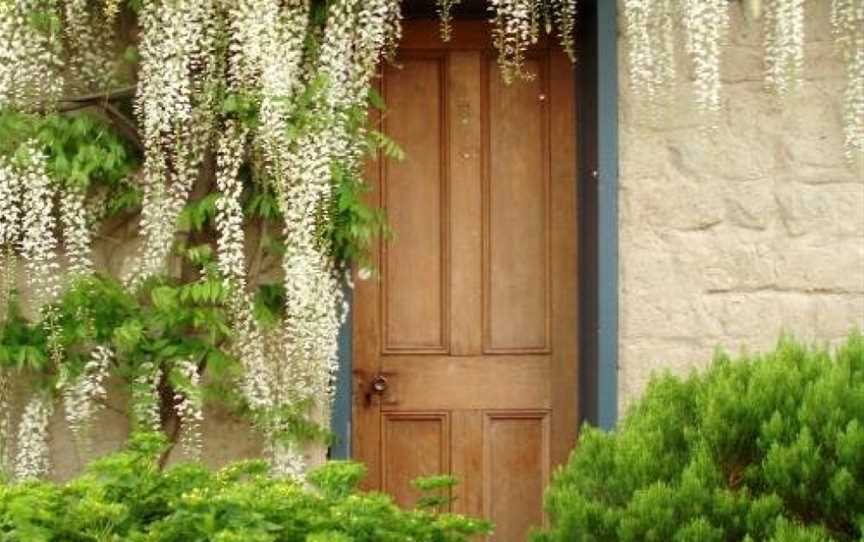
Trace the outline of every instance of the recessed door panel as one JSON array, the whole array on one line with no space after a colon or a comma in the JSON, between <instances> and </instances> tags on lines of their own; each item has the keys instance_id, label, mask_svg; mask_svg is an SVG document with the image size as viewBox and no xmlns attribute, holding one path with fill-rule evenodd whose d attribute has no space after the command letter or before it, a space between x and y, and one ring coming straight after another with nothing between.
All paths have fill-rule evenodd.
<instances>
[{"instance_id":1,"label":"recessed door panel","mask_svg":"<svg viewBox=\"0 0 864 542\"><path fill-rule=\"evenodd\" d=\"M491 539L496 541L525 540L530 528L543 525L542 504L543 490L547 482L549 473L548 419L546 412L511 411L489 413L485 415L484 441L485 445L484 466L486 516L496 524L495 534Z\"/></svg>"},{"instance_id":2,"label":"recessed door panel","mask_svg":"<svg viewBox=\"0 0 864 542\"><path fill-rule=\"evenodd\" d=\"M384 98L388 104L383 125L388 136L399 143L410 160L386 159L383 164L383 180L384 204L395 236L384 245L383 294L382 300L384 351L443 352L447 351L447 223L445 137L445 105L443 101L443 57L404 58L399 67L385 67ZM422 107L416 106L422 96Z\"/></svg>"},{"instance_id":3,"label":"recessed door panel","mask_svg":"<svg viewBox=\"0 0 864 542\"><path fill-rule=\"evenodd\" d=\"M549 287L549 230L548 187L549 180L548 99L548 76L544 58L528 60L527 67L534 75L533 79L508 85L504 83L494 59L486 65L486 80L488 87L488 136L489 160L485 182L486 211L485 320L485 349L487 353L543 352L548 350Z\"/></svg>"},{"instance_id":4,"label":"recessed door panel","mask_svg":"<svg viewBox=\"0 0 864 542\"><path fill-rule=\"evenodd\" d=\"M384 465L382 489L393 495L399 505L409 508L414 507L421 495L411 483L415 478L449 472L449 456L450 444L448 415L441 413L388 413L383 416L382 464Z\"/></svg>"}]
</instances>

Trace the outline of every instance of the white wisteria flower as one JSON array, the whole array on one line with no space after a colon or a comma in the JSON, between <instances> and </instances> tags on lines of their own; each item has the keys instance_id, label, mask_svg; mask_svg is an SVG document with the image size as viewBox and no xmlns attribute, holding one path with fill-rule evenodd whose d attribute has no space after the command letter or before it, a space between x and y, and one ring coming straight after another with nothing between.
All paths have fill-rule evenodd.
<instances>
[{"instance_id":1,"label":"white wisteria flower","mask_svg":"<svg viewBox=\"0 0 864 542\"><path fill-rule=\"evenodd\" d=\"M9 372L4 369L0 369L0 476L11 477L10 466L11 439L12 433L12 391L11 380Z\"/></svg>"},{"instance_id":2,"label":"white wisteria flower","mask_svg":"<svg viewBox=\"0 0 864 542\"><path fill-rule=\"evenodd\" d=\"M185 453L189 458L197 459L201 456L203 442L201 431L201 426L204 418L203 413L203 403L200 388L200 374L197 364L190 360L180 360L175 366L184 384L174 392L174 406L181 428L180 442Z\"/></svg>"},{"instance_id":3,"label":"white wisteria flower","mask_svg":"<svg viewBox=\"0 0 864 542\"><path fill-rule=\"evenodd\" d=\"M804 9L804 0L771 0L766 3L764 17L764 32L766 75L766 85L769 90L782 97L788 94L799 86L803 73L805 52Z\"/></svg>"},{"instance_id":4,"label":"white wisteria flower","mask_svg":"<svg viewBox=\"0 0 864 542\"><path fill-rule=\"evenodd\" d=\"M104 408L104 402L107 398L107 380L110 373L110 368L114 355L112 349L103 345L97 345L92 351L81 373L69 382L61 386L65 418L71 430L80 444L89 446L89 434L96 414Z\"/></svg>"},{"instance_id":5,"label":"white wisteria flower","mask_svg":"<svg viewBox=\"0 0 864 542\"><path fill-rule=\"evenodd\" d=\"M864 161L864 0L832 0L831 18L833 35L840 54L845 62L846 70L846 85L843 116L845 131L845 144L847 158L852 166L859 167Z\"/></svg>"},{"instance_id":6,"label":"white wisteria flower","mask_svg":"<svg viewBox=\"0 0 864 542\"><path fill-rule=\"evenodd\" d=\"M26 272L27 284L32 290L35 307L41 308L45 304L51 302L59 293L60 287L59 274L60 266L57 260L57 240L54 234L56 223L54 216L55 184L48 176L46 158L36 147L35 141L23 146L23 165L19 167L20 182L24 189L23 193L22 234L20 250Z\"/></svg>"},{"instance_id":7,"label":"white wisteria flower","mask_svg":"<svg viewBox=\"0 0 864 542\"><path fill-rule=\"evenodd\" d=\"M159 387L162 377L162 369L151 362L144 362L137 369L137 374L131 386L131 393L130 406L133 424L136 430L158 432L161 428L160 398Z\"/></svg>"},{"instance_id":8,"label":"white wisteria flower","mask_svg":"<svg viewBox=\"0 0 864 542\"><path fill-rule=\"evenodd\" d=\"M727 36L729 24L729 2L725 0L682 0L683 22L685 37L685 49L692 61L696 101L701 112L709 116L713 125L721 107L721 60L722 46Z\"/></svg>"},{"instance_id":9,"label":"white wisteria flower","mask_svg":"<svg viewBox=\"0 0 864 542\"><path fill-rule=\"evenodd\" d=\"M19 243L21 212L21 188L19 174L9 161L4 157L0 157L0 267L0 310L0 322L4 319L12 291L15 286L17 270L17 247Z\"/></svg>"},{"instance_id":10,"label":"white wisteria flower","mask_svg":"<svg viewBox=\"0 0 864 542\"><path fill-rule=\"evenodd\" d=\"M136 284L162 270L171 249L178 217L187 201L189 193L198 177L201 164L212 134L215 111L214 93L208 90L220 80L219 62L214 56L218 48L218 0L178 0L170 2L147 0L141 6L140 21L143 29L140 50L141 57L136 110L142 127L145 150L145 161L141 178L143 197L140 228L144 238L139 264L134 266L126 281Z\"/></svg>"},{"instance_id":11,"label":"white wisteria flower","mask_svg":"<svg viewBox=\"0 0 864 542\"><path fill-rule=\"evenodd\" d=\"M436 4L436 8L441 24L441 37L443 41L448 42L451 40L452 34L452 11L453 7L461 3L461 0L437 0Z\"/></svg>"},{"instance_id":12,"label":"white wisteria flower","mask_svg":"<svg viewBox=\"0 0 864 542\"><path fill-rule=\"evenodd\" d=\"M60 209L60 218L63 229L64 242L68 265L67 272L73 279L93 272L91 231L88 223L85 205L86 201L84 191L76 185L67 185L61 190Z\"/></svg>"},{"instance_id":13,"label":"white wisteria flower","mask_svg":"<svg viewBox=\"0 0 864 542\"><path fill-rule=\"evenodd\" d=\"M63 93L62 60L62 44L58 36L33 22L37 13L49 13L58 14L58 0L17 0L0 2L0 108L7 107L30 109L53 102Z\"/></svg>"},{"instance_id":14,"label":"white wisteria flower","mask_svg":"<svg viewBox=\"0 0 864 542\"><path fill-rule=\"evenodd\" d=\"M535 75L524 71L524 60L527 49L539 39L539 29L536 23L535 7L537 3L531 0L490 0L490 7L493 11L492 23L493 27L493 43L498 52L498 60L504 81L508 83L518 78L527 79Z\"/></svg>"},{"instance_id":15,"label":"white wisteria flower","mask_svg":"<svg viewBox=\"0 0 864 542\"><path fill-rule=\"evenodd\" d=\"M675 17L679 0L624 0L625 30L628 40L628 52L629 74L631 86L652 106L665 100L668 88L674 82L676 74L675 45Z\"/></svg>"},{"instance_id":16,"label":"white wisteria flower","mask_svg":"<svg viewBox=\"0 0 864 542\"><path fill-rule=\"evenodd\" d=\"M115 81L119 63L115 53L117 49L115 26L116 6L112 7L111 2L101 7L88 0L65 0L62 11L65 65L64 74L66 89L81 92L97 92L110 88Z\"/></svg>"},{"instance_id":17,"label":"white wisteria flower","mask_svg":"<svg viewBox=\"0 0 864 542\"><path fill-rule=\"evenodd\" d=\"M17 446L14 470L15 477L19 480L36 479L46 476L50 471L51 467L49 443L49 422L54 409L53 400L50 394L45 392L39 392L28 401L20 422L16 442Z\"/></svg>"}]
</instances>

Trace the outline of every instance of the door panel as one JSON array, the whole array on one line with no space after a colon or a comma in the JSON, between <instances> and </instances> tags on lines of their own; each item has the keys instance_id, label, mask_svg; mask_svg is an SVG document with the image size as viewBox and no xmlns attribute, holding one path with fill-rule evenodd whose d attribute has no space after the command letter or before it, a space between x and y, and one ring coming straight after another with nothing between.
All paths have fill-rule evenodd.
<instances>
[{"instance_id":1,"label":"door panel","mask_svg":"<svg viewBox=\"0 0 864 542\"><path fill-rule=\"evenodd\" d=\"M384 131L399 144L411 159L401 161L387 160L383 177L384 204L392 227L398 234L398 242L389 243L384 247L383 302L385 353L404 351L423 352L446 352L447 322L447 230L445 161L442 153L445 134L444 105L441 100L443 57L404 59L400 69L388 69L384 82L384 93L389 105L389 112L384 122ZM423 96L423 107L417 107L418 96Z\"/></svg>"},{"instance_id":2,"label":"door panel","mask_svg":"<svg viewBox=\"0 0 864 542\"><path fill-rule=\"evenodd\" d=\"M490 158L487 173L484 179L486 229L486 262L484 278L486 305L485 353L547 352L549 348L548 335L549 300L548 275L549 242L548 179L549 164L548 123L549 108L546 103L548 76L544 58L534 58L526 62L526 68L535 75L534 79L507 86L497 74L498 68L495 59L488 59L483 76L488 86L487 143Z\"/></svg>"},{"instance_id":3,"label":"door panel","mask_svg":"<svg viewBox=\"0 0 864 542\"><path fill-rule=\"evenodd\" d=\"M385 207L396 235L377 249L372 260L378 272L371 280L356 280L354 320L354 403L352 440L355 457L370 468L365 487L390 492L402 506L412 506L419 496L409 481L421 475L451 473L461 481L454 493L453 511L487 517L498 524L492 541L522 541L530 525L542 525L542 494L553 466L564 461L576 438L577 411L577 240L572 70L564 54L541 43L529 56L528 66L536 78L506 86L501 80L484 23L457 23L451 43L428 39L429 23L408 23L396 66L384 66L380 88L388 107L380 126L406 150L406 161L379 160L368 167L373 202Z\"/></svg>"},{"instance_id":4,"label":"door panel","mask_svg":"<svg viewBox=\"0 0 864 542\"><path fill-rule=\"evenodd\" d=\"M450 441L449 434L449 419L447 413L418 413L386 412L383 416L382 463L384 467L381 489L391 494L401 506L412 507L420 495L410 483L414 478L449 472Z\"/></svg>"},{"instance_id":5,"label":"door panel","mask_svg":"<svg viewBox=\"0 0 864 542\"><path fill-rule=\"evenodd\" d=\"M542 525L542 493L549 474L548 429L548 412L513 411L488 413L485 418L484 440L485 444L484 465L485 494L495 497L486 501L486 517L495 522L495 537L499 540L525 540L524 534L533 526Z\"/></svg>"}]
</instances>

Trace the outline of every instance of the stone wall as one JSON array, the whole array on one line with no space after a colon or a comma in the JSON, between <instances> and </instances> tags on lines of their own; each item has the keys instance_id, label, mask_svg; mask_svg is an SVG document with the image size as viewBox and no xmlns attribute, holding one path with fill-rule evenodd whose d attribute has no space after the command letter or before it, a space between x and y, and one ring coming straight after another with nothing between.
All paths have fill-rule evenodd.
<instances>
[{"instance_id":1,"label":"stone wall","mask_svg":"<svg viewBox=\"0 0 864 542\"><path fill-rule=\"evenodd\" d=\"M737 6L724 62L723 109L717 133L703 136L684 73L673 93L674 104L653 119L640 105L627 79L626 44L621 39L620 156L620 326L619 399L622 410L642 392L652 372L664 368L680 374L706 365L718 345L734 353L745 347L752 351L773 347L782 329L806 340L833 341L843 337L853 326L864 328L864 167L847 165L843 151L842 98L845 82L843 65L834 52L830 31L829 2L808 2L805 81L799 92L781 104L763 92L761 31L744 21Z\"/></svg>"}]
</instances>

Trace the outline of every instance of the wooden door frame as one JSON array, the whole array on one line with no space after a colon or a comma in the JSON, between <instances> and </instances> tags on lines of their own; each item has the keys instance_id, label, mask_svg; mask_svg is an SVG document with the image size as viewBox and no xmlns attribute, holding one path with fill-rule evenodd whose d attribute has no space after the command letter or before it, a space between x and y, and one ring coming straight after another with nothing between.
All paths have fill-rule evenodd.
<instances>
[{"instance_id":1,"label":"wooden door frame","mask_svg":"<svg viewBox=\"0 0 864 542\"><path fill-rule=\"evenodd\" d=\"M581 3L577 43L578 64L574 72L574 90L576 98L576 135L578 212L579 258L579 328L573 331L579 335L579 390L573 390L581 422L586 422L607 429L614 427L617 419L618 303L618 106L617 9L614 0L586 0ZM352 404L352 325L350 314L339 333L339 367L331 429L336 437L329 454L334 460L351 458ZM407 18L435 18L434 3L408 1L405 8ZM484 10L472 9L469 3L460 16L477 18L489 16ZM354 308L351 292L346 286L346 297L350 307Z\"/></svg>"}]
</instances>

